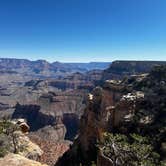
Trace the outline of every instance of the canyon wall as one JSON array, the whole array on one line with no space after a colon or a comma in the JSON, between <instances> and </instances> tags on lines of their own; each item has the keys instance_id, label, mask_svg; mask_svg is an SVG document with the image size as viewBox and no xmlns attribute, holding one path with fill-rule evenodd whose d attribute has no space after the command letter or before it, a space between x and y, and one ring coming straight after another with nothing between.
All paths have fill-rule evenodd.
<instances>
[{"instance_id":1,"label":"canyon wall","mask_svg":"<svg viewBox=\"0 0 166 166\"><path fill-rule=\"evenodd\" d=\"M94 90L87 100L87 106L81 120L79 134L71 147L55 165L58 166L66 165L71 166L79 166L80 164L90 166L96 162L97 166L110 165L108 166L114 165L117 161L121 166L124 163L131 163L135 161L134 159L136 156L138 165L144 162L159 165L165 161L165 155L162 149L165 142L165 137L166 131L163 127L165 126L165 122L164 118L166 117L165 111L166 105L166 70L165 66L157 66L148 74L134 75L121 81L113 80L108 80L100 87L95 88ZM142 148L141 147L140 141L145 140L145 149L141 151L136 151L136 147ZM124 144L129 147L134 155L129 154L125 149ZM146 155L143 153L149 153L148 157L143 161L141 155ZM111 141L118 141L120 140L123 142L115 142L115 148L111 143ZM120 143L122 148L119 152L115 150L117 149ZM121 153L122 149L126 154L126 158ZM105 133L113 133L107 136L105 140ZM151 141L148 140L149 136L151 137ZM126 138L126 142L122 139ZM160 159L156 157L160 155ZM130 160L126 160L127 156ZM146 151L148 147L150 150ZM109 140L110 142L104 142Z\"/></svg>"}]
</instances>

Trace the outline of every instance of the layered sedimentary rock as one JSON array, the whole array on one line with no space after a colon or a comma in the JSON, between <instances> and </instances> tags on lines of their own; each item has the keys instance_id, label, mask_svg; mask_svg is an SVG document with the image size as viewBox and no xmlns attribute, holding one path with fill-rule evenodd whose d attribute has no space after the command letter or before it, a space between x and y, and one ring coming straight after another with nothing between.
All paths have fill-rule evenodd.
<instances>
[{"instance_id":1,"label":"layered sedimentary rock","mask_svg":"<svg viewBox=\"0 0 166 166\"><path fill-rule=\"evenodd\" d=\"M87 107L82 117L81 118L79 134L78 138L75 141L70 150L66 153L64 155L59 161L56 165L67 165L65 164L76 166L80 164L81 163L86 165L90 165L91 162L97 160L97 149L96 145L98 140L102 139L102 133L110 128L109 124L111 116L111 111L114 105L116 100L120 97L120 92L116 91L117 90L110 91L106 88L103 89L99 87L94 89L93 93L89 95L89 97L87 100ZM116 124L119 118L115 120Z\"/></svg>"},{"instance_id":2,"label":"layered sedimentary rock","mask_svg":"<svg viewBox=\"0 0 166 166\"><path fill-rule=\"evenodd\" d=\"M22 59L2 58L0 58L0 73L19 74L23 74L27 76L40 77L46 78L47 77L52 77L52 78L65 76L72 73L77 72L84 72L95 69L104 69L108 67L110 63L111 62L105 63L101 62L95 63L64 63L56 62L50 63L44 60L30 61L31 60Z\"/></svg>"},{"instance_id":3,"label":"layered sedimentary rock","mask_svg":"<svg viewBox=\"0 0 166 166\"><path fill-rule=\"evenodd\" d=\"M104 80L111 79L121 79L127 76L138 74L147 73L149 73L154 66L163 65L165 65L166 63L166 61L114 61L110 66L108 69L104 70L103 74L103 78Z\"/></svg>"},{"instance_id":4,"label":"layered sedimentary rock","mask_svg":"<svg viewBox=\"0 0 166 166\"><path fill-rule=\"evenodd\" d=\"M47 126L50 126L50 130L52 125L53 126L58 126L54 124L59 124L58 128L61 127L63 128L62 123L66 126L68 130L67 138L72 139L73 139L77 132L78 127L78 123L80 116L81 116L85 106L84 105L84 92L80 93L72 91L72 92L56 94L46 95L39 98L37 103L35 104L29 104L25 105L17 104L15 108L15 110L12 116L12 118L26 118L31 131L36 131ZM71 132L69 126L68 128L68 124L72 124L72 128ZM61 122L56 119L61 119ZM57 129L54 127L55 131ZM66 132L65 130L62 131ZM65 133L62 134L65 135Z\"/></svg>"},{"instance_id":5,"label":"layered sedimentary rock","mask_svg":"<svg viewBox=\"0 0 166 166\"><path fill-rule=\"evenodd\" d=\"M94 87L94 82L97 78L99 80L101 75L101 71L93 71L87 76L84 74L78 72L73 74L56 78L45 78L49 75L43 73L43 78L41 75L41 71L38 71L35 76L30 74L22 76L22 74L18 71L13 72L5 71L5 65L4 70L1 75L0 90L0 112L1 110L0 118L10 118L14 119L21 118L26 119L27 123L30 128L30 132L29 135L34 141L39 140L36 142L44 147L44 154L41 161L45 161L46 163L50 163L49 159L52 163L68 149L70 143L63 140L66 139L73 140L78 132L79 120L82 114L85 107L85 99L86 93ZM19 70L23 67L22 72L26 72L31 69L26 65L15 69ZM44 143L50 147L48 150ZM25 131L27 126L22 126ZM56 148L50 145L55 145L58 147ZM22 65L16 63L12 62L16 65ZM46 68L48 67L46 63ZM49 157L51 155L51 160Z\"/></svg>"},{"instance_id":6,"label":"layered sedimentary rock","mask_svg":"<svg viewBox=\"0 0 166 166\"><path fill-rule=\"evenodd\" d=\"M103 73L99 70L95 70L84 73L77 72L73 74L60 76L60 75L55 78L48 78L49 74L47 71L50 66L45 62L37 62L35 72L35 77L30 74L26 74L23 78L20 72L16 71L2 71L1 77L0 94L0 107L1 115L12 115L13 118L26 118L31 131L30 136L44 147L44 153L47 158L43 157L42 161L49 163L49 160L56 161L59 154L60 156L69 148L69 143L61 140L68 139L73 141L78 132L79 127L80 125L80 133L71 148L57 164L67 165L75 163L77 165L81 163L86 164L90 164L92 161L97 162L97 149L96 145L102 138L102 132L111 132L118 131L122 133L126 133L130 130L131 132L135 126L132 122L135 116L135 112L141 109L146 110L142 105L156 110L155 105L159 105L160 101L156 100L158 95L164 96L164 90L165 81L162 77L158 80L160 72L154 73L149 78L148 74L141 74L147 72L155 65L166 62L123 62L119 61L113 63L110 68ZM138 128L153 123L156 115L156 114L153 115L149 109L144 116L139 119ZM87 94L97 85L101 85L101 88L96 88L89 96L88 101L86 98ZM47 151L52 156L54 149L59 152L55 154L55 160L47 155ZM23 67L23 72L28 69L25 63L21 68ZM59 149L55 149L51 144L56 145L57 142ZM132 74L132 77L123 79L124 76L128 76ZM165 141L163 139L161 149L165 149L163 147ZM49 145L50 153L44 144ZM81 124L78 123L81 117ZM61 65L56 63L53 65ZM160 87L155 89L152 87ZM15 61L16 65L20 66ZM117 80L112 80L113 77ZM86 109L85 108L85 104L87 104ZM157 80L154 82L151 80Z\"/></svg>"},{"instance_id":7,"label":"layered sedimentary rock","mask_svg":"<svg viewBox=\"0 0 166 166\"><path fill-rule=\"evenodd\" d=\"M150 142L144 145L154 150L148 155L153 157L151 158L147 158L144 162L154 163L159 165L165 161L165 156L162 149L165 142L165 137L166 131L164 127L165 126L165 122L164 118L166 117L165 111L166 105L165 101L166 97L166 82L165 78L166 68L163 66L160 67L158 66L149 73L151 74L141 75L134 75L127 79L123 79L122 81L108 80L103 84L102 88L98 88L94 89L93 93L89 95L87 106L81 120L79 135L71 147L56 164L58 166L66 165L70 166L77 166L81 164L89 166L94 162L99 166L104 166L102 165L110 166L116 164L113 162L117 162L121 165L125 160L124 155L122 160L118 159L114 161L114 158L117 157L115 153L111 148L112 145L107 145L104 141L103 145L102 143L104 140L103 133L108 132L115 134L119 134L119 137L126 137L126 139L135 139L138 141L137 146L140 146L139 141L147 137L151 136L151 142L153 138L153 142L154 143ZM141 164L142 160L139 160L139 153L137 150L138 160L138 164ZM135 146L127 142L123 142L128 146ZM158 157L154 157L153 154L160 155L160 161ZM129 161L134 161L134 154L130 159ZM114 135L109 138L114 140ZM101 145L100 146L99 150L97 145ZM109 153L113 153L110 157ZM108 151L104 151L105 148ZM134 136L132 135L134 132ZM157 140L155 139L157 136Z\"/></svg>"}]
</instances>

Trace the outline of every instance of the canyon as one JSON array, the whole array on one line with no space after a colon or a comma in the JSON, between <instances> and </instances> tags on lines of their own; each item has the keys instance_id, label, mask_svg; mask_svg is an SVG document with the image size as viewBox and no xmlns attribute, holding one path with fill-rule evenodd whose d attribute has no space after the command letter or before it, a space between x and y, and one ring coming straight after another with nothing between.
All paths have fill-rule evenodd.
<instances>
[{"instance_id":1,"label":"canyon","mask_svg":"<svg viewBox=\"0 0 166 166\"><path fill-rule=\"evenodd\" d=\"M65 64L60 62L50 63L42 60L36 61L13 59L0 59L0 73L1 71L0 80L0 119L25 119L30 129L28 136L32 141L40 145L44 149L44 153L41 158L41 161L51 165L53 165L58 158L68 149L78 132L79 126L79 121L85 109L85 100L88 93L91 90L95 87L95 81L100 81L102 74L102 69L108 66L110 63L78 63L80 64L70 63ZM50 154L48 151L48 145L50 148Z\"/></svg>"},{"instance_id":2,"label":"canyon","mask_svg":"<svg viewBox=\"0 0 166 166\"><path fill-rule=\"evenodd\" d=\"M154 67L166 64L166 62L148 61L115 61L111 63L96 63L82 64L68 63L68 64L56 62L51 64L43 60L34 61L11 59L1 59L0 62L0 105L1 119L25 119L30 129L28 136L33 142L39 145L44 152L39 161L52 166L56 164L57 166L69 165L76 166L82 164L88 166L93 162L100 166L102 166L105 158L102 151L98 152L96 144L104 140L103 133L108 132L114 133L115 131L123 134L127 132L132 131L131 122L141 104L140 103L154 102L147 100L149 97L153 99L152 95L158 94L146 92L143 85L152 83L152 88L155 84L159 86L166 83L162 76L160 81L153 79L148 74ZM143 126L152 119L147 115L141 119L139 125Z\"/></svg>"},{"instance_id":3,"label":"canyon","mask_svg":"<svg viewBox=\"0 0 166 166\"><path fill-rule=\"evenodd\" d=\"M165 110L166 106L166 66L160 66L156 65L148 74L142 74L132 75L119 81L117 80L106 80L101 86L94 89L87 100L87 106L82 117L81 116L79 135L70 148L54 166L61 166L65 165L72 166L77 166L82 165L89 166L93 165L102 166L106 166L137 165L164 165L166 160L165 146L166 137L165 122L166 114Z\"/></svg>"}]
</instances>

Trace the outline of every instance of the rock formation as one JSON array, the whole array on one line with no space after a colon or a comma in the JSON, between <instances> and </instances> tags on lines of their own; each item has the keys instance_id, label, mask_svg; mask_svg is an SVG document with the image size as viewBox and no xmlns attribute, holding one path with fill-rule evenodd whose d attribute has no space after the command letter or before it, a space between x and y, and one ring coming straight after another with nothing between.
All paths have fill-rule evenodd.
<instances>
[{"instance_id":1,"label":"rock formation","mask_svg":"<svg viewBox=\"0 0 166 166\"><path fill-rule=\"evenodd\" d=\"M89 96L87 107L81 119L80 131L78 137L70 148L57 163L56 166L68 165L69 166L79 166L80 164L90 166L94 161L99 166L107 165L108 166L114 165L133 164L136 158L136 162L137 165L144 163L152 165L162 165L165 161L165 154L162 149L165 142L165 133L166 135L165 124L166 92L166 74L166 66L157 66L147 75L135 75L121 81L107 81L103 84L102 88L98 87ZM144 149L142 146L142 151L139 150L141 147L144 143ZM106 135L105 137L104 133L113 133ZM120 154L123 150L124 154ZM144 158L140 156L147 156Z\"/></svg>"},{"instance_id":2,"label":"rock formation","mask_svg":"<svg viewBox=\"0 0 166 166\"><path fill-rule=\"evenodd\" d=\"M28 159L18 154L9 154L3 158L0 158L0 165L7 166L47 166L46 164L42 164L36 161Z\"/></svg>"},{"instance_id":3,"label":"rock formation","mask_svg":"<svg viewBox=\"0 0 166 166\"><path fill-rule=\"evenodd\" d=\"M57 161L58 157L62 155L71 146L70 150L65 153L63 157L59 160L58 165L73 165L73 161L76 166L81 163L87 165L99 161L98 156L102 159L103 154L101 150L98 154L97 152L98 148L96 145L103 141L103 132L118 132L122 134L141 131L148 133L144 126L156 123L155 119L157 115L162 119L162 115L155 113L161 109L156 106L161 105L163 110L165 106L164 102L165 91L164 89L166 81L162 78L166 77L160 74L164 71L158 69L156 72L156 68L150 75L148 73L152 67L161 64L165 64L165 62L148 62L126 61L115 61L106 71L97 70L87 71L90 69L85 69L80 68L81 63L76 65L78 66L73 67L74 64L67 64L66 68L63 64L57 62L52 64L44 61L38 61L34 62L23 60L19 61L15 60L4 59L0 61L1 70L0 80L0 117L22 118L27 120L27 125L21 122L20 127L24 133L30 128L30 132L28 135L34 142L42 146L44 151L41 160L51 165ZM159 142L159 147L164 151L165 139ZM73 145L69 142L63 139L68 139L75 142ZM86 96L90 91L89 97ZM136 120L137 123L132 122ZM157 96L161 96L159 99ZM100 85L100 87L95 87Z\"/></svg>"},{"instance_id":4,"label":"rock formation","mask_svg":"<svg viewBox=\"0 0 166 166\"><path fill-rule=\"evenodd\" d=\"M0 136L1 144L0 151L2 159L1 157L0 160L0 165L8 166L11 165L21 166L25 164L26 165L42 165L39 163L32 160L39 160L43 153L43 152L38 145L32 142L31 141L26 134L27 134L28 125L26 123L23 119L15 119L15 121L1 121L0 124L1 131L0 132Z\"/></svg>"},{"instance_id":5,"label":"rock formation","mask_svg":"<svg viewBox=\"0 0 166 166\"><path fill-rule=\"evenodd\" d=\"M123 78L127 76L133 75L137 74L136 75L144 73L149 73L154 66L161 65L165 65L166 63L166 61L115 61L114 60L108 69L104 70L103 75L103 80L112 79L116 79L118 80Z\"/></svg>"}]
</instances>

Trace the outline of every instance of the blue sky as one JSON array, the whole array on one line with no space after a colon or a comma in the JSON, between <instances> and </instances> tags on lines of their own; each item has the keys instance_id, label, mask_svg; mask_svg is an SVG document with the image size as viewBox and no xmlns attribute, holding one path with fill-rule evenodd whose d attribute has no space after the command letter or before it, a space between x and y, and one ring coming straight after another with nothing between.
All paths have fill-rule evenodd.
<instances>
[{"instance_id":1,"label":"blue sky","mask_svg":"<svg viewBox=\"0 0 166 166\"><path fill-rule=\"evenodd\" d=\"M0 0L0 58L4 57L24 58L33 60L40 59L45 59L49 61L76 62L101 61L109 61L121 59L148 60L166 60L166 0Z\"/></svg>"}]
</instances>

